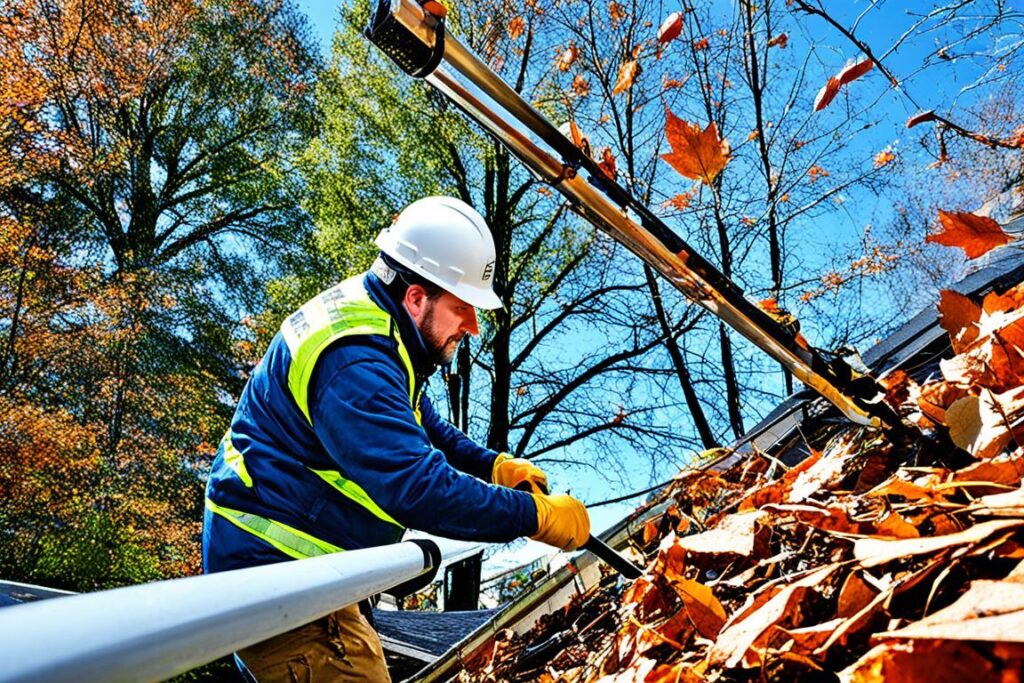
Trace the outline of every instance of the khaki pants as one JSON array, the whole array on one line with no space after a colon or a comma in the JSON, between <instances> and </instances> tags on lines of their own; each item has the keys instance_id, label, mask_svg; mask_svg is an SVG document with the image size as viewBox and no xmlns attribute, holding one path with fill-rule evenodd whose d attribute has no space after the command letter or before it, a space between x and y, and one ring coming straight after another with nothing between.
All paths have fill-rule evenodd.
<instances>
[{"instance_id":1,"label":"khaki pants","mask_svg":"<svg viewBox=\"0 0 1024 683\"><path fill-rule=\"evenodd\" d=\"M237 654L251 674L261 683L321 683L327 681L389 683L390 679L379 637L360 612L357 605L352 605L306 625L284 633L241 650Z\"/></svg>"}]
</instances>

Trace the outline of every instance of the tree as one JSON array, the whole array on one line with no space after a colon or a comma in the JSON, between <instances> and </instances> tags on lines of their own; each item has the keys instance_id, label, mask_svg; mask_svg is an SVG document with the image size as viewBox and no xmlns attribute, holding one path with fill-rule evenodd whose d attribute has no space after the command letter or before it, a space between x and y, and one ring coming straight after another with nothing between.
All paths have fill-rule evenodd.
<instances>
[{"instance_id":1,"label":"tree","mask_svg":"<svg viewBox=\"0 0 1024 683\"><path fill-rule=\"evenodd\" d=\"M231 413L229 399L240 391L245 369L237 348L239 312L260 306L259 276L271 271L292 240L309 232L305 215L297 207L289 160L317 125L311 93L317 66L300 14L287 2L141 2L19 0L0 8L0 218L7 246L0 281L3 342L0 393L6 418L2 446L11 457L0 485L19 494L5 499L2 513L6 574L84 588L197 571L202 482L198 467L210 457ZM79 472L81 484L69 492L62 484L70 471Z\"/></svg>"}]
</instances>

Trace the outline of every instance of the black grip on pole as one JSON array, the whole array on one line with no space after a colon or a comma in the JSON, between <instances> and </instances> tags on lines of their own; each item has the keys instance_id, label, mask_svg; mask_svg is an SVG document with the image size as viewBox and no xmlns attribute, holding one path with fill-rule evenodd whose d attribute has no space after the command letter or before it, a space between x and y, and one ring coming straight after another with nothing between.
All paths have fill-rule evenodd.
<instances>
[{"instance_id":1,"label":"black grip on pole","mask_svg":"<svg viewBox=\"0 0 1024 683\"><path fill-rule=\"evenodd\" d=\"M442 562L442 555L440 549L436 543L429 539L410 539L408 542L418 545L423 553L423 573L412 578L385 591L383 591L397 598L401 598L419 591L432 583L437 574Z\"/></svg>"},{"instance_id":2,"label":"black grip on pole","mask_svg":"<svg viewBox=\"0 0 1024 683\"><path fill-rule=\"evenodd\" d=\"M605 543L594 536L590 536L582 548L591 552L614 569L624 577L628 579L634 579L638 578L643 574L643 570Z\"/></svg>"}]
</instances>

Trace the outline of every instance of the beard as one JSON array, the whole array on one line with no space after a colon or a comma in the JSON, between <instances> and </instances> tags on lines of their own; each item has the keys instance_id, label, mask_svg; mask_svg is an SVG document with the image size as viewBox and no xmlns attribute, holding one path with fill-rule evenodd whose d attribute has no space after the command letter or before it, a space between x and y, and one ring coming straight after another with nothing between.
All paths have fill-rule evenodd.
<instances>
[{"instance_id":1,"label":"beard","mask_svg":"<svg viewBox=\"0 0 1024 683\"><path fill-rule=\"evenodd\" d=\"M420 328L421 335L425 343L430 360L436 365L443 366L451 363L460 343L466 334L462 332L445 338L436 328L434 317L434 305L432 301L427 306Z\"/></svg>"}]
</instances>

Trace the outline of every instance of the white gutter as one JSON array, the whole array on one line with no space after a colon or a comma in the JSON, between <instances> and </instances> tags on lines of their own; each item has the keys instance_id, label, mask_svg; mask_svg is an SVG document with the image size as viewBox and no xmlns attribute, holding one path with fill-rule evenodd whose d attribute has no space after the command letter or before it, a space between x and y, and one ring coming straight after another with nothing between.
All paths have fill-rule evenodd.
<instances>
[{"instance_id":1,"label":"white gutter","mask_svg":"<svg viewBox=\"0 0 1024 683\"><path fill-rule=\"evenodd\" d=\"M309 559L58 598L4 608L0 612L0 682L161 681L240 649L314 620L404 582L435 571L439 556L436 545L427 540L327 555Z\"/></svg>"}]
</instances>

